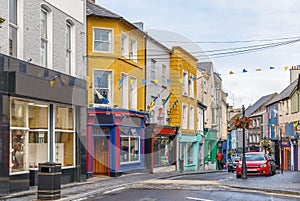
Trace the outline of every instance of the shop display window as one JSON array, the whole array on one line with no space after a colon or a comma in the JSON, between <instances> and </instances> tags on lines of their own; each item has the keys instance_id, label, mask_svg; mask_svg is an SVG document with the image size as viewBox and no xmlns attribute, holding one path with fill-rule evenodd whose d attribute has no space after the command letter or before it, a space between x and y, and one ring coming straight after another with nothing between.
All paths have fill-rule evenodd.
<instances>
[{"instance_id":1,"label":"shop display window","mask_svg":"<svg viewBox=\"0 0 300 201\"><path fill-rule=\"evenodd\" d=\"M18 172L25 171L27 170L26 163L26 135L27 131L26 130L18 129L12 129L11 132L11 156L11 172Z\"/></svg>"},{"instance_id":2,"label":"shop display window","mask_svg":"<svg viewBox=\"0 0 300 201\"><path fill-rule=\"evenodd\" d=\"M11 107L11 127L27 127L27 123L26 119L27 115L27 104L26 102L12 99L10 103Z\"/></svg>"},{"instance_id":3,"label":"shop display window","mask_svg":"<svg viewBox=\"0 0 300 201\"><path fill-rule=\"evenodd\" d=\"M120 159L121 163L132 162L139 162L140 160L140 138L138 135L137 129L135 128L129 128L121 127L120 130L122 135L120 138L121 154Z\"/></svg>"},{"instance_id":4,"label":"shop display window","mask_svg":"<svg viewBox=\"0 0 300 201\"><path fill-rule=\"evenodd\" d=\"M56 113L55 124L55 129L66 130L74 130L74 110L73 108L58 106L56 108L55 115Z\"/></svg>"},{"instance_id":5,"label":"shop display window","mask_svg":"<svg viewBox=\"0 0 300 201\"><path fill-rule=\"evenodd\" d=\"M70 166L74 166L74 133L72 132L55 132L55 162L57 163L61 163L63 167Z\"/></svg>"}]
</instances>

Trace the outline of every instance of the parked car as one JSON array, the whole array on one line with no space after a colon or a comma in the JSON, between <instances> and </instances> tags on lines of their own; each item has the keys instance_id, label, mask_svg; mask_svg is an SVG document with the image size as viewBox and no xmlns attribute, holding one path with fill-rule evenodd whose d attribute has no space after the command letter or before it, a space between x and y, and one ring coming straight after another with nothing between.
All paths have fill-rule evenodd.
<instances>
[{"instance_id":1,"label":"parked car","mask_svg":"<svg viewBox=\"0 0 300 201\"><path fill-rule=\"evenodd\" d=\"M262 175L269 176L273 175L272 170L271 160L268 156L267 154L260 152L250 152L245 154L246 159L246 163L247 175ZM236 167L236 177L239 178L241 177L242 173L242 161L241 159Z\"/></svg>"},{"instance_id":2,"label":"parked car","mask_svg":"<svg viewBox=\"0 0 300 201\"><path fill-rule=\"evenodd\" d=\"M230 160L229 158L228 167L228 172L234 172L236 170L236 166L240 160L240 157L238 156L232 156Z\"/></svg>"}]
</instances>

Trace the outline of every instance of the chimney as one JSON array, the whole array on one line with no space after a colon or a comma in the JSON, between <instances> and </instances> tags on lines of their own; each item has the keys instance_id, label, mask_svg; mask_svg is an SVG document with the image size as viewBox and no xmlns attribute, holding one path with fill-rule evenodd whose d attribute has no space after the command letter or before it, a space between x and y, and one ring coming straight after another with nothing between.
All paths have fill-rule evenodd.
<instances>
[{"instance_id":1,"label":"chimney","mask_svg":"<svg viewBox=\"0 0 300 201\"><path fill-rule=\"evenodd\" d=\"M133 23L137 28L143 31L143 22L136 22L134 23Z\"/></svg>"},{"instance_id":2,"label":"chimney","mask_svg":"<svg viewBox=\"0 0 300 201\"><path fill-rule=\"evenodd\" d=\"M292 66L290 70L290 83L291 83L296 80L298 79L300 72L300 67L299 69L300 66Z\"/></svg>"}]
</instances>

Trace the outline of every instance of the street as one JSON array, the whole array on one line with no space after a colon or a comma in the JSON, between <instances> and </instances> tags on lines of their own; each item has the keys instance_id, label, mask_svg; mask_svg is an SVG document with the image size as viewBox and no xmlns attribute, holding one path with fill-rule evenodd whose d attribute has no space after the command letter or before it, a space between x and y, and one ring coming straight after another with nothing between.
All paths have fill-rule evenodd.
<instances>
[{"instance_id":1,"label":"street","mask_svg":"<svg viewBox=\"0 0 300 201\"><path fill-rule=\"evenodd\" d=\"M267 200L281 201L286 200L299 200L300 196L273 193L269 193L252 190L240 189L236 189L220 185L218 181L237 180L234 173L220 172L215 173L183 175L167 179L155 179L147 180L131 184L125 187L118 187L102 192L96 192L80 198L76 200L101 200L112 201L116 200L129 201L138 201L181 200L200 200L204 201L217 200L226 200L235 201L245 200L246 196L248 201ZM260 180L260 182L267 181L269 177L250 177L249 182Z\"/></svg>"}]
</instances>

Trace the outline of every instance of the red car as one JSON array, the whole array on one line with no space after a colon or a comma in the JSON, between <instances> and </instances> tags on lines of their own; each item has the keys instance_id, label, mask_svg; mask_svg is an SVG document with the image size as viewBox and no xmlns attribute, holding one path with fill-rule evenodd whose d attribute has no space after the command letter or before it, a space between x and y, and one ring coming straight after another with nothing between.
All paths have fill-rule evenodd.
<instances>
[{"instance_id":1,"label":"red car","mask_svg":"<svg viewBox=\"0 0 300 201\"><path fill-rule=\"evenodd\" d=\"M246 158L246 163L247 175L262 175L269 176L273 175L273 173L270 162L270 157L268 157L265 153L259 152L250 152L245 154ZM236 167L236 177L239 178L241 177L242 173L242 159L241 159Z\"/></svg>"}]
</instances>

